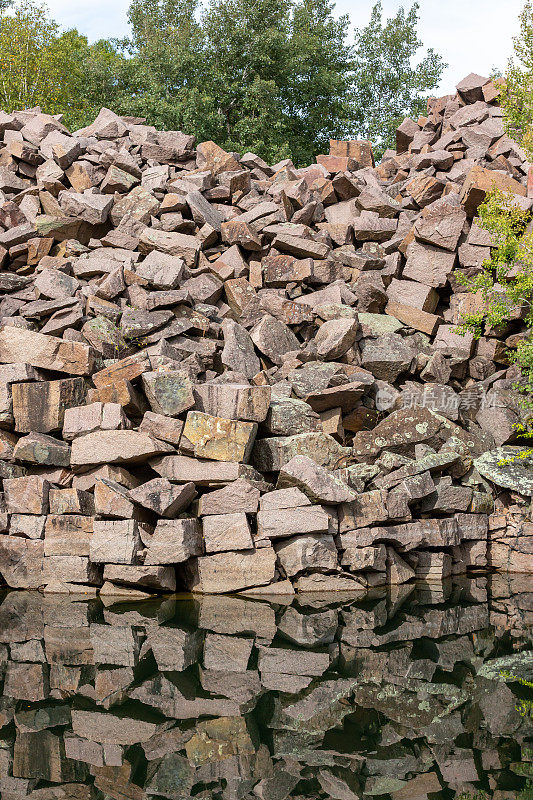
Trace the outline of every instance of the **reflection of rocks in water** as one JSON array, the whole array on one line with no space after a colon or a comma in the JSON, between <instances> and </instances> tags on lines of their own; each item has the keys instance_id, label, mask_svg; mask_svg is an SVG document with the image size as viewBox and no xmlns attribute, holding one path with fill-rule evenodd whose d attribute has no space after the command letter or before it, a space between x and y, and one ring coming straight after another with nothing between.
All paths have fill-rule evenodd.
<instances>
[{"instance_id":1,"label":"reflection of rocks in water","mask_svg":"<svg viewBox=\"0 0 533 800\"><path fill-rule=\"evenodd\" d=\"M531 645L533 602L526 577L506 575L456 584L397 587L354 597L315 594L273 603L226 596L187 600L166 599L123 604L17 592L0 597L0 795L3 800L158 800L286 800L450 800L465 791L495 800L520 799L533 761L532 725L515 707L529 689L520 680L533 680Z\"/></svg>"}]
</instances>

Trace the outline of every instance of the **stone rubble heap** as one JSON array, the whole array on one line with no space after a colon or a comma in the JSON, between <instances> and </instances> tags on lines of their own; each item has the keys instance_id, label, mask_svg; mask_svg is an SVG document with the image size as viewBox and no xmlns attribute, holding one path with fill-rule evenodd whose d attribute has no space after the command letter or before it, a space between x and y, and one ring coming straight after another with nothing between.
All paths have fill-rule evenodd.
<instances>
[{"instance_id":1,"label":"stone rubble heap","mask_svg":"<svg viewBox=\"0 0 533 800\"><path fill-rule=\"evenodd\" d=\"M389 151L375 168L369 142L331 142L331 153L298 170L289 160L270 166L252 152L240 156L177 131L163 132L104 108L90 126L71 135L58 119L33 110L0 115L0 292L0 475L3 485L0 515L0 574L9 587L66 591L99 586L103 593L141 594L158 591L286 593L357 588L421 579L434 580L473 569L531 570L533 530L524 513L524 497L533 494L533 469L524 464L502 470L500 448L515 442L515 424L525 416L505 350L523 334L522 312L503 330L489 330L481 340L458 332L462 314L480 309L481 298L468 292L457 273L475 274L490 253L490 239L476 222L476 211L492 185L510 193L528 210L528 164L518 146L504 134L496 84L472 74L458 85L456 94L428 102L428 117L404 121L397 131L397 152Z\"/></svg>"}]
</instances>

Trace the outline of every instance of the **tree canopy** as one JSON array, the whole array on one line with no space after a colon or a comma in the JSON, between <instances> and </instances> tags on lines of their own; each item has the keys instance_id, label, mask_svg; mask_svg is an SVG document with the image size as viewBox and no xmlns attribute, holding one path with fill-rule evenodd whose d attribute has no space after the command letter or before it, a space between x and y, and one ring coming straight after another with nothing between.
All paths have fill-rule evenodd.
<instances>
[{"instance_id":1,"label":"tree canopy","mask_svg":"<svg viewBox=\"0 0 533 800\"><path fill-rule=\"evenodd\" d=\"M329 138L371 138L381 151L391 142L391 132L405 114L419 114L430 91L436 87L444 66L440 57L429 49L415 66L411 61L422 46L417 34L418 3L383 22L381 2L375 4L367 27L356 30L354 44L350 40L348 16L336 17L330 0L211 0L201 7L197 0L132 0L128 14L132 34L123 40L110 38L92 44L76 30L61 31L45 7L31 0L0 0L0 98L5 111L38 105L50 113L63 113L67 124L76 127L89 123L103 104L113 108L117 113L142 117L160 129L181 129L203 140L212 139L230 151L253 151L272 162L290 156L297 165L310 163L319 152L327 152Z\"/></svg>"},{"instance_id":2,"label":"tree canopy","mask_svg":"<svg viewBox=\"0 0 533 800\"><path fill-rule=\"evenodd\" d=\"M373 7L369 25L356 31L355 42L353 96L353 117L358 133L374 142L378 156L388 147L394 147L395 140L394 131L406 116L418 117L425 109L428 93L437 88L443 71L447 65L431 47L417 63L412 63L423 45L417 34L419 5L416 1L407 12L401 6L396 14L383 22L382 2L377 2Z\"/></svg>"}]
</instances>

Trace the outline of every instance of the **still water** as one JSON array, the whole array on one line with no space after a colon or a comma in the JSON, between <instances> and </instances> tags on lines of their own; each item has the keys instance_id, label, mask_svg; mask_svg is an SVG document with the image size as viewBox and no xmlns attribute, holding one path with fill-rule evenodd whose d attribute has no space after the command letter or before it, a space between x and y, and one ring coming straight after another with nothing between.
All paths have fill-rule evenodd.
<instances>
[{"instance_id":1,"label":"still water","mask_svg":"<svg viewBox=\"0 0 533 800\"><path fill-rule=\"evenodd\" d=\"M495 576L451 584L417 585L359 595L309 595L282 602L211 596L200 599L165 598L135 603L51 597L34 592L12 592L0 596L0 794L2 800L105 800L143 800L147 798L230 800L360 800L445 800L453 798L532 800L533 791L527 780L533 772L532 690L524 682L533 681L532 633L533 595L528 577Z\"/></svg>"}]
</instances>

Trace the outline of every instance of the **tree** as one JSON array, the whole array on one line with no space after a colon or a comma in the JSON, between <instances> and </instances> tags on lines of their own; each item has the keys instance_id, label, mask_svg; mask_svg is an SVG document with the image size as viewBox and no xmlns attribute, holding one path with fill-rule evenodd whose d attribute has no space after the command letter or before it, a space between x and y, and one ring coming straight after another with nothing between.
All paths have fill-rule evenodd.
<instances>
[{"instance_id":1,"label":"tree","mask_svg":"<svg viewBox=\"0 0 533 800\"><path fill-rule=\"evenodd\" d=\"M382 22L382 2L377 2L373 7L369 24L355 32L354 84L353 89L353 115L358 135L372 140L379 157L387 147L394 147L394 132L405 116L417 117L425 110L428 94L437 87L443 71L447 66L435 51L429 48L421 60L413 66L412 62L422 45L417 33L419 5L416 1L407 13L401 6L396 15Z\"/></svg>"},{"instance_id":2,"label":"tree","mask_svg":"<svg viewBox=\"0 0 533 800\"><path fill-rule=\"evenodd\" d=\"M504 121L508 134L526 149L529 153L533 152L533 8L531 2L527 2L520 15L520 34L513 39L515 56L517 60L510 59L505 76L505 82L501 95L501 102L504 112Z\"/></svg>"},{"instance_id":3,"label":"tree","mask_svg":"<svg viewBox=\"0 0 533 800\"><path fill-rule=\"evenodd\" d=\"M345 15L336 20L333 15L334 6L326 0L302 0L293 7L289 46L289 71L287 83L281 94L285 117L286 135L295 164L311 164L318 152L329 152L329 138L341 138L349 136L351 131L351 117L350 99L352 76L353 48L347 44L349 24L349 17Z\"/></svg>"},{"instance_id":4,"label":"tree","mask_svg":"<svg viewBox=\"0 0 533 800\"><path fill-rule=\"evenodd\" d=\"M90 63L101 59L106 49L104 45L89 45L86 37L82 36L75 30L61 32L58 25L50 16L46 7L30 0L19 0L10 15L2 13L11 3L0 0L0 104L3 110L8 111L39 106L47 113L54 114L62 113L67 124L83 124L94 110L97 100L102 94L101 87L97 88L91 81Z\"/></svg>"},{"instance_id":5,"label":"tree","mask_svg":"<svg viewBox=\"0 0 533 800\"><path fill-rule=\"evenodd\" d=\"M117 73L117 110L146 117L149 122L161 128L178 128L192 132L200 139L213 139L228 150L253 150L271 162L291 155L297 164L309 163L325 146L330 136L341 135L348 130L351 50L347 42L348 18L334 19L332 6L324 0L211 0L200 14L196 0L133 0L128 13L133 35L121 45L128 57Z\"/></svg>"}]
</instances>

